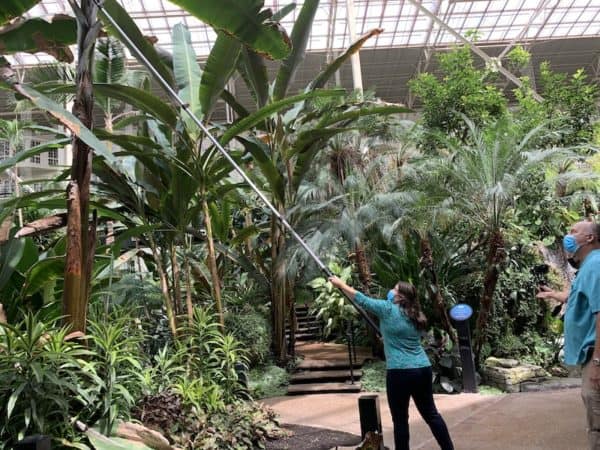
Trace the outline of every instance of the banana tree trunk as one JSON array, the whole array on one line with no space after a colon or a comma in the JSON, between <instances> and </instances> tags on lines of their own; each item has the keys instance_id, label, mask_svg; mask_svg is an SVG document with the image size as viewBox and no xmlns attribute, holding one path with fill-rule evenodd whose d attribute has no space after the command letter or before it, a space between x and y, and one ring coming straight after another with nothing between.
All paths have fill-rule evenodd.
<instances>
[{"instance_id":1,"label":"banana tree trunk","mask_svg":"<svg viewBox=\"0 0 600 450\"><path fill-rule=\"evenodd\" d=\"M433 303L435 312L442 327L448 334L453 343L458 344L456 333L450 322L446 303L441 293L436 273L434 268L431 244L427 237L421 237L420 242L420 246L421 256L420 261L421 269L427 274L428 278L426 284L426 288L429 296Z\"/></svg>"},{"instance_id":2,"label":"banana tree trunk","mask_svg":"<svg viewBox=\"0 0 600 450\"><path fill-rule=\"evenodd\" d=\"M479 357L483 346L487 338L486 329L488 322L490 313L493 303L493 298L500 272L500 266L505 258L504 241L501 229L496 229L491 233L488 254L486 260L486 269L484 279L483 289L476 326L475 335L475 345L474 347L476 364L479 364Z\"/></svg>"},{"instance_id":3,"label":"banana tree trunk","mask_svg":"<svg viewBox=\"0 0 600 450\"><path fill-rule=\"evenodd\" d=\"M67 204L68 220L67 224L66 257L63 297L63 314L67 323L70 323L74 331L84 331L86 314L83 303L81 302L82 270L83 262L81 258L82 250L81 233L81 221L80 198L78 185L76 181L71 181L67 187Z\"/></svg>"},{"instance_id":4,"label":"banana tree trunk","mask_svg":"<svg viewBox=\"0 0 600 450\"><path fill-rule=\"evenodd\" d=\"M93 255L88 256L90 249L94 247L90 243L90 231L88 226L89 216L89 205L90 183L92 168L92 149L79 139L74 136L72 145L73 149L73 159L71 171L71 180L75 182L78 188L79 198L79 213L76 217L72 208L68 222L72 222L69 239L75 239L74 232L79 234L78 240L71 245L67 245L67 265L65 269L65 276L75 276L70 270L75 268L75 260L80 262L76 264L78 272L79 286L75 286L74 277L65 286L63 298L63 310L70 311L65 320L72 325L74 330L85 332L85 322L90 289ZM94 46L100 25L97 19L97 8L92 0L81 0L80 6L74 11L77 18L78 28L78 53L76 79L76 92L72 112L87 128L92 129L94 100L92 89L92 74L93 54ZM75 220L79 220L78 226L74 225Z\"/></svg>"},{"instance_id":5,"label":"banana tree trunk","mask_svg":"<svg viewBox=\"0 0 600 450\"><path fill-rule=\"evenodd\" d=\"M215 250L210 213L207 201L203 198L202 205L204 216L204 221L207 235L208 257L208 264L211 276L213 295L221 329L224 329L224 319L221 295L220 278L218 273L218 269Z\"/></svg>"}]
</instances>

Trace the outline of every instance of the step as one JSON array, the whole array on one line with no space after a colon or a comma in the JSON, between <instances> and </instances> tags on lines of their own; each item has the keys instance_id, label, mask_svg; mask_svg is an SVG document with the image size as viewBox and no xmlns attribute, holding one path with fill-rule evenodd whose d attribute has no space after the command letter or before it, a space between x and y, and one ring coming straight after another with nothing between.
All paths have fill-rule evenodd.
<instances>
[{"instance_id":1,"label":"step","mask_svg":"<svg viewBox=\"0 0 600 450\"><path fill-rule=\"evenodd\" d=\"M300 326L302 327L298 327L296 331L298 333L318 333L322 330L321 329L319 326L314 326L308 327Z\"/></svg>"},{"instance_id":2,"label":"step","mask_svg":"<svg viewBox=\"0 0 600 450\"><path fill-rule=\"evenodd\" d=\"M316 333L296 333L295 336L296 341L306 341L317 340L320 336Z\"/></svg>"},{"instance_id":3,"label":"step","mask_svg":"<svg viewBox=\"0 0 600 450\"><path fill-rule=\"evenodd\" d=\"M350 370L311 370L309 371L305 371L293 373L290 377L290 383L295 384L315 382L321 382L326 380L330 381L334 380L343 381L350 380L351 377ZM355 381L362 377L362 370L357 369L354 370L352 375Z\"/></svg>"},{"instance_id":4,"label":"step","mask_svg":"<svg viewBox=\"0 0 600 450\"><path fill-rule=\"evenodd\" d=\"M350 365L348 360L327 360L309 359L305 359L300 362L296 367L297 370L340 370L349 369ZM359 369L362 367L362 363L354 363L352 368Z\"/></svg>"},{"instance_id":5,"label":"step","mask_svg":"<svg viewBox=\"0 0 600 450\"><path fill-rule=\"evenodd\" d=\"M287 395L295 395L321 393L351 393L360 392L361 386L359 382L354 383L356 384L342 383L316 383L292 385L288 386Z\"/></svg>"}]
</instances>

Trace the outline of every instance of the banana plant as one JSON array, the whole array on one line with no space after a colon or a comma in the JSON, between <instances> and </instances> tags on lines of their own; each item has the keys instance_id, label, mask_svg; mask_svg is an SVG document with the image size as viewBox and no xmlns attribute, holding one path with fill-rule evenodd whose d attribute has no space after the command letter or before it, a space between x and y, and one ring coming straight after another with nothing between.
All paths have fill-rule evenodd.
<instances>
[{"instance_id":1,"label":"banana plant","mask_svg":"<svg viewBox=\"0 0 600 450\"><path fill-rule=\"evenodd\" d=\"M65 274L66 284L64 302L65 315L75 328L84 331L91 272L95 242L95 224L88 231L89 215L89 183L91 176L92 151L99 151L95 146L89 146L91 139L85 140L80 134L88 132L92 124L93 90L91 70L96 38L102 23L97 19L98 9L92 0L70 1L75 18L59 17L55 19L77 27L77 59L76 92L73 112L77 119L66 126L74 133L73 146L74 156L67 204L68 210L67 231L69 238ZM183 2L182 6L191 10L196 16L213 24L224 32L228 32L243 42L254 46L259 50L275 57L282 57L289 53L289 45L283 32L273 23L267 20L271 14L268 10L262 10L262 2L243 3L234 2L233 9L240 15L224 22L217 17L223 11L221 2L211 1L198 6L193 2ZM55 55L59 60L71 61L73 56L68 54L69 33L57 33L56 27L52 28L35 21L21 25L14 22L1 30L6 44L0 50L4 54L19 51L43 51ZM124 9L114 0L108 0L103 3L102 18L110 32L115 33L107 19L106 12L116 19L134 43L141 47L160 73L173 84L173 77L156 52L144 38ZM48 37L52 34L61 39L60 46L50 39L40 41L43 46L19 45L19 36L30 27L37 25ZM12 70L2 72L2 86L11 88L30 99L35 105L40 106L40 95L15 81ZM0 13L3 22L13 20L39 2L21 2L20 6L12 2L3 2ZM209 90L202 95L205 112L209 111L217 97ZM223 45L235 49L237 42L232 43L226 35L221 33ZM218 70L210 82L217 83L224 81ZM64 124L70 118L61 111L55 111L55 116L60 116ZM132 92L121 89L121 94L126 96ZM42 103L48 103L46 98L42 98Z\"/></svg>"},{"instance_id":2,"label":"banana plant","mask_svg":"<svg viewBox=\"0 0 600 450\"><path fill-rule=\"evenodd\" d=\"M342 99L344 91L320 91L329 79L350 56L359 50L366 40L380 33L379 29L372 30L360 39L315 77L300 95L287 95L295 74L303 61L314 17L319 6L319 0L306 0L299 12L291 34L292 51L280 64L273 85L268 81L265 60L258 53L248 49L242 51L237 65L237 69L255 101L255 112L244 114L224 132L220 140L222 144L227 144L231 139L235 139L242 144L247 152L252 155L259 173L257 180L270 195L274 206L284 217L297 202L298 190L313 167L315 156L325 148L329 139L354 127L357 119L362 116L391 114L408 111L403 106L361 102L345 103ZM293 278L287 275L286 251L288 240L285 231L273 214L267 233L270 237L270 267L267 275L270 282L273 335L272 345L276 358L282 361L286 360L285 321L288 311L293 324ZM224 97L235 110L237 106ZM318 97L330 98L322 101ZM282 13L290 12L288 7Z\"/></svg>"}]
</instances>

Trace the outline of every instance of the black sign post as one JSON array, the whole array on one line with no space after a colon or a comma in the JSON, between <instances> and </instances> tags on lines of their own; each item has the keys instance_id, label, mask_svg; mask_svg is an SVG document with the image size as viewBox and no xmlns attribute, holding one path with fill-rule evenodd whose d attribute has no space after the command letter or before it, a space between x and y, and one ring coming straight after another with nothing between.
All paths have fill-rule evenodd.
<instances>
[{"instance_id":1,"label":"black sign post","mask_svg":"<svg viewBox=\"0 0 600 450\"><path fill-rule=\"evenodd\" d=\"M475 367L470 335L469 320L473 312L472 308L466 304L458 304L450 309L450 315L453 320L454 325L457 331L458 337L459 350L462 366L462 373L463 391L469 393L477 393L477 387Z\"/></svg>"}]
</instances>

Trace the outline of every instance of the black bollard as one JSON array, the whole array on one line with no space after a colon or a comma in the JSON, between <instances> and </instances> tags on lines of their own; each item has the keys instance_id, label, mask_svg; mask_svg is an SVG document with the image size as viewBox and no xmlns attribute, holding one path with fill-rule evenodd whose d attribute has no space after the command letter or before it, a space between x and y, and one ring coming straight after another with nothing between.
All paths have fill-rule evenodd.
<instances>
[{"instance_id":1,"label":"black bollard","mask_svg":"<svg viewBox=\"0 0 600 450\"><path fill-rule=\"evenodd\" d=\"M14 450L51 450L51 441L48 436L38 435L26 437L15 444Z\"/></svg>"},{"instance_id":2,"label":"black bollard","mask_svg":"<svg viewBox=\"0 0 600 450\"><path fill-rule=\"evenodd\" d=\"M380 415L379 400L378 395L361 395L358 400L359 411L361 431L361 440L364 440L367 433L370 432L376 432L382 437L381 442L380 449L384 450L381 419Z\"/></svg>"},{"instance_id":3,"label":"black bollard","mask_svg":"<svg viewBox=\"0 0 600 450\"><path fill-rule=\"evenodd\" d=\"M474 359L472 350L469 323L469 319L473 312L471 307L466 304L458 304L450 309L450 315L453 320L453 323L457 331L460 357L461 357L462 373L463 391L469 393L474 393L478 392L477 387Z\"/></svg>"}]
</instances>

